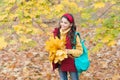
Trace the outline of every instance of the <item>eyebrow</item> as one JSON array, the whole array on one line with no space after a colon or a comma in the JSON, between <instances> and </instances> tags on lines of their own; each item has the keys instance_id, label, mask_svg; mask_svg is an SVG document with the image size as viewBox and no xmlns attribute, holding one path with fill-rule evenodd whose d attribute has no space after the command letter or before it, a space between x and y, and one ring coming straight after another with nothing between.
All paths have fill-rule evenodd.
<instances>
[{"instance_id":1,"label":"eyebrow","mask_svg":"<svg viewBox=\"0 0 120 80\"><path fill-rule=\"evenodd\" d=\"M59 21L64 21L62 19ZM70 21L66 21L64 22L68 22Z\"/></svg>"}]
</instances>

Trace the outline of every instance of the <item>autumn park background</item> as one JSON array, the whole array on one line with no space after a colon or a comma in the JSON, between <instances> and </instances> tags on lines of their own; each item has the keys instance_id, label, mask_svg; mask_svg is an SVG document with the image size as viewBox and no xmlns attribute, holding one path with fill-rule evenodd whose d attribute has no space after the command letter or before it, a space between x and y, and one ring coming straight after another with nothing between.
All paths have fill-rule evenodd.
<instances>
[{"instance_id":1,"label":"autumn park background","mask_svg":"<svg viewBox=\"0 0 120 80\"><path fill-rule=\"evenodd\" d=\"M58 26L58 24L60 16L67 12L72 13L75 19L75 20L77 27L77 31L81 33L81 37L86 40L85 44L89 50L89 56L91 63L90 67L87 72L83 72L80 76L80 80L120 80L120 25L120 0L0 0L0 80L59 80L59 78L57 70L53 71L52 70L51 64L48 59L48 54L45 49L45 42L49 37L52 33L51 33L54 28Z\"/></svg>"}]
</instances>

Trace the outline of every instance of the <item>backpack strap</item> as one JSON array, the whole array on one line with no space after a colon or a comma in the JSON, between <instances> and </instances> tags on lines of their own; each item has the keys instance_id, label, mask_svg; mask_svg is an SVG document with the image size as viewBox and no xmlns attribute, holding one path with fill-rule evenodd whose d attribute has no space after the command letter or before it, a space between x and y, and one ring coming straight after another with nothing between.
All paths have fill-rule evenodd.
<instances>
[{"instance_id":1,"label":"backpack strap","mask_svg":"<svg viewBox=\"0 0 120 80\"><path fill-rule=\"evenodd\" d=\"M75 37L77 37L77 34L80 40L81 43L82 39L79 32L75 32Z\"/></svg>"},{"instance_id":2,"label":"backpack strap","mask_svg":"<svg viewBox=\"0 0 120 80\"><path fill-rule=\"evenodd\" d=\"M76 44L76 40L77 34L80 40L81 43L81 39L80 34L79 32L75 32L75 34L73 42L74 43ZM76 46L73 46L73 49L76 49Z\"/></svg>"},{"instance_id":3,"label":"backpack strap","mask_svg":"<svg viewBox=\"0 0 120 80\"><path fill-rule=\"evenodd\" d=\"M79 32L75 32L74 41L72 42L76 43L76 37L78 36L80 40L80 43L84 43L86 41L82 39ZM73 49L76 49L76 46L73 46Z\"/></svg>"},{"instance_id":4,"label":"backpack strap","mask_svg":"<svg viewBox=\"0 0 120 80\"><path fill-rule=\"evenodd\" d=\"M82 39L79 32L76 32L75 34L77 37L77 34L79 38L81 43L85 42L86 41Z\"/></svg>"}]
</instances>

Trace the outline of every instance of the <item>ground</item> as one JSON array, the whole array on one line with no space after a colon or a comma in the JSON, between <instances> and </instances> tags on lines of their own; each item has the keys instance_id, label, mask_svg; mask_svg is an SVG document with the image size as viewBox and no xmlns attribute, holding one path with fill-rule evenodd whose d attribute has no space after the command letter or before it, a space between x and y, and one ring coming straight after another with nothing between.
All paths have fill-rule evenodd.
<instances>
[{"instance_id":1,"label":"ground","mask_svg":"<svg viewBox=\"0 0 120 80\"><path fill-rule=\"evenodd\" d=\"M48 54L45 49L44 46L45 46L45 42L48 38L48 36L49 35L45 34L43 35L34 36L39 45L37 47L29 49L30 50L20 51L16 51L16 45L8 46L8 48L4 49L1 51L0 52L0 80L59 80L58 70L53 71L52 68L51 64L48 59ZM82 73L79 78L81 79L79 80L120 80L120 57L120 40L119 36L117 40L118 44L116 45L111 47L103 46L104 47L97 52L89 54L89 58L91 63L89 69L85 72ZM93 37L94 35L94 28L84 28L78 27L77 31L80 32L83 38L88 36ZM89 50L97 44L90 40L87 40L86 43L85 43ZM51 32L56 25L55 24L52 28L53 22L51 26L45 29L48 30Z\"/></svg>"}]
</instances>

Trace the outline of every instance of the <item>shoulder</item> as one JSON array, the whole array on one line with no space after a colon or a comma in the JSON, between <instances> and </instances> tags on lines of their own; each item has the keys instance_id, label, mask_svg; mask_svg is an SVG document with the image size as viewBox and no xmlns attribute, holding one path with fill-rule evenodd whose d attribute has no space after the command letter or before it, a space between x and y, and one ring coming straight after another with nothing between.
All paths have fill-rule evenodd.
<instances>
[{"instance_id":1,"label":"shoulder","mask_svg":"<svg viewBox=\"0 0 120 80\"><path fill-rule=\"evenodd\" d=\"M58 34L59 30L59 28L57 27L53 29L53 34L56 36Z\"/></svg>"},{"instance_id":2,"label":"shoulder","mask_svg":"<svg viewBox=\"0 0 120 80\"><path fill-rule=\"evenodd\" d=\"M59 28L57 27L53 29L53 33L60 31L59 30Z\"/></svg>"}]
</instances>

